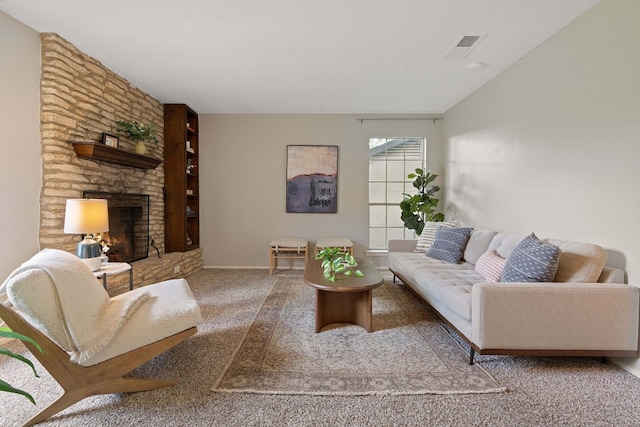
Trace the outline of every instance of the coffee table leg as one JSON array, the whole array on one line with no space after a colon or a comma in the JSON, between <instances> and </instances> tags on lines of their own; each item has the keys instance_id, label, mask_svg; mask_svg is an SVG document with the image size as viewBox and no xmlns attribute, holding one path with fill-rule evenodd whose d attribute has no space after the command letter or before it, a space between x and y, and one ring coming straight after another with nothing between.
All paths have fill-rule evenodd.
<instances>
[{"instance_id":1,"label":"coffee table leg","mask_svg":"<svg viewBox=\"0 0 640 427\"><path fill-rule=\"evenodd\" d=\"M315 333L319 332L325 326L335 323L347 323L354 324L364 327L368 332L372 332L372 290L357 292L333 292L316 289L316 312Z\"/></svg>"}]
</instances>

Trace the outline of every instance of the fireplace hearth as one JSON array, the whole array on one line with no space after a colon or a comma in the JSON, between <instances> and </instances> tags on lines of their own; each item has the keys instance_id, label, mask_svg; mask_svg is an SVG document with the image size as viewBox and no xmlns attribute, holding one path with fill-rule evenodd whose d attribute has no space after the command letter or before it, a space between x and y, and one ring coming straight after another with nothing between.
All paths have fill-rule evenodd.
<instances>
[{"instance_id":1,"label":"fireplace hearth","mask_svg":"<svg viewBox=\"0 0 640 427\"><path fill-rule=\"evenodd\" d=\"M108 201L109 221L109 232L103 234L103 240L110 242L107 254L110 262L131 262L143 259L148 257L149 237L149 217L150 199L149 195L105 192L85 191L82 197L87 198L105 199Z\"/></svg>"}]
</instances>

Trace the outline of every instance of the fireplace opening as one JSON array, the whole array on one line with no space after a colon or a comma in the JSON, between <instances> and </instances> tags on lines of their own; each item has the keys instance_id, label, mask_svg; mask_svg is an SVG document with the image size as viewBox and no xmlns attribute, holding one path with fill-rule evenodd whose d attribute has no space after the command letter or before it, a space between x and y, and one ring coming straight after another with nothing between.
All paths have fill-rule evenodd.
<instances>
[{"instance_id":1,"label":"fireplace opening","mask_svg":"<svg viewBox=\"0 0 640 427\"><path fill-rule=\"evenodd\" d=\"M87 198L105 199L108 201L109 223L109 232L102 233L102 240L108 243L109 249L107 253L110 262L132 262L148 257L149 235L149 216L150 200L149 195L120 193L85 191L82 197Z\"/></svg>"}]
</instances>

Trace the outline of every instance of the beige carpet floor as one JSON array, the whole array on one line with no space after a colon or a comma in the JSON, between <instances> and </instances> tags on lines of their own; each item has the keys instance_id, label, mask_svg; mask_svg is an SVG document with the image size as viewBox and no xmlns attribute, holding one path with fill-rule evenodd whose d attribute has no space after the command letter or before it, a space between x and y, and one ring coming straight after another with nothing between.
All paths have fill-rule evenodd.
<instances>
[{"instance_id":1,"label":"beige carpet floor","mask_svg":"<svg viewBox=\"0 0 640 427\"><path fill-rule=\"evenodd\" d=\"M222 373L273 287L277 279L264 270L204 270L188 278L206 319L197 335L137 369L136 376L177 381L176 387L134 394L95 396L76 404L41 425L48 426L416 426L640 426L640 379L610 364L603 364L597 358L574 358L479 356L476 361L508 390L502 393L344 396L278 395L247 393L222 393L210 391L214 382ZM19 395L0 393L0 426L17 426L55 398L62 391L45 371L39 379L33 377L27 367L0 355L0 378L31 392L38 403L38 409ZM22 344L9 344L12 349L22 351ZM300 277L300 271L281 273Z\"/></svg>"},{"instance_id":2,"label":"beige carpet floor","mask_svg":"<svg viewBox=\"0 0 640 427\"><path fill-rule=\"evenodd\" d=\"M213 391L266 393L273 394L361 395L368 394L479 393L505 391L502 387L478 365L469 365L467 356L447 333L404 288L388 281L373 291L373 329L372 334L357 325L337 324L327 326L319 333L315 333L315 290L304 283L300 277L280 276L224 372L215 385Z\"/></svg>"}]
</instances>

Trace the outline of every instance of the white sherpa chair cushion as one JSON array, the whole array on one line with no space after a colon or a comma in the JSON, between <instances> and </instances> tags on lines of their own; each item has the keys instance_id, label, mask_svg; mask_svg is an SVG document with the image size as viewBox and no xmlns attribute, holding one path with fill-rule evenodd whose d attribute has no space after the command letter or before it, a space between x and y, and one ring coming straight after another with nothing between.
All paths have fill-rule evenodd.
<instances>
[{"instance_id":1,"label":"white sherpa chair cushion","mask_svg":"<svg viewBox=\"0 0 640 427\"><path fill-rule=\"evenodd\" d=\"M157 341L197 325L201 320L199 308L185 280L177 279L143 287L111 299L85 263L72 254L59 250L45 249L14 271L0 288L0 293L4 293L27 321L40 330L71 355L71 361L86 367Z\"/></svg>"}]
</instances>

